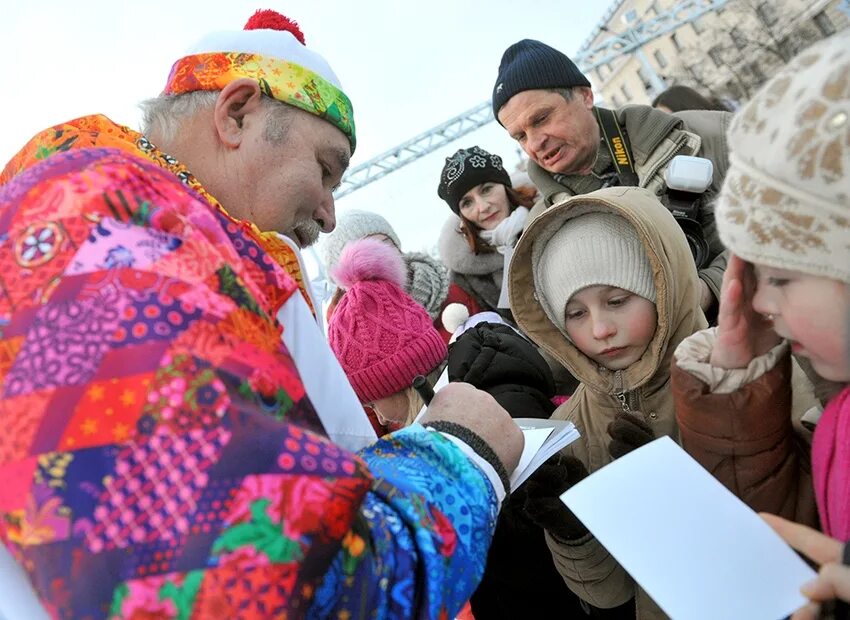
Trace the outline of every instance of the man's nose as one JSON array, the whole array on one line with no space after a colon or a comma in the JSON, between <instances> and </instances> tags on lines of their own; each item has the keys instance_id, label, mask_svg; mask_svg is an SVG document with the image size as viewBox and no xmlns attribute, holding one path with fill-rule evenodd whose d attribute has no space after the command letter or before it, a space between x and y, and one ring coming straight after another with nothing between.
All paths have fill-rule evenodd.
<instances>
[{"instance_id":1,"label":"man's nose","mask_svg":"<svg viewBox=\"0 0 850 620\"><path fill-rule=\"evenodd\" d=\"M335 204L333 196L331 195L324 200L314 214L314 220L320 225L322 232L329 233L333 231L336 225L335 212Z\"/></svg>"},{"instance_id":2,"label":"man's nose","mask_svg":"<svg viewBox=\"0 0 850 620\"><path fill-rule=\"evenodd\" d=\"M545 148L546 140L546 135L538 131L533 131L528 134L526 143L530 152L536 156L540 156Z\"/></svg>"}]
</instances>

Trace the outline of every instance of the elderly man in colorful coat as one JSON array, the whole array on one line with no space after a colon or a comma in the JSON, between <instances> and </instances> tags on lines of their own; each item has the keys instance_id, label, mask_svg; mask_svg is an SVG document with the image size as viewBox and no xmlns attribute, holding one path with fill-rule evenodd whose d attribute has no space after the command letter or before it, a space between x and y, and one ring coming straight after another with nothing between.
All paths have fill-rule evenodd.
<instances>
[{"instance_id":1,"label":"elderly man in colorful coat","mask_svg":"<svg viewBox=\"0 0 850 620\"><path fill-rule=\"evenodd\" d=\"M0 177L0 423L0 551L19 568L1 578L28 581L47 615L56 618L452 617L480 579L499 505L522 448L522 433L491 397L462 384L440 391L420 424L377 441L315 324L296 244L307 244L334 226L333 188L338 185L356 143L351 105L326 61L306 47L298 27L274 12L257 12L243 31L210 34L174 65L162 95L146 103L144 135L99 116L83 117L41 132L12 159Z\"/></svg>"}]
</instances>

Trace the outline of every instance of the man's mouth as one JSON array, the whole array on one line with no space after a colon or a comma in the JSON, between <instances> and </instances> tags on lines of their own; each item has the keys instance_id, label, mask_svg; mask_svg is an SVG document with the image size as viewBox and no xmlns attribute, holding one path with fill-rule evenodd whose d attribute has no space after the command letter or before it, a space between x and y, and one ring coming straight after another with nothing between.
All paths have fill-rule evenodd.
<instances>
[{"instance_id":1,"label":"man's mouth","mask_svg":"<svg viewBox=\"0 0 850 620\"><path fill-rule=\"evenodd\" d=\"M549 165L553 163L558 160L562 152L563 147L559 147L546 152L541 159L541 162L545 165Z\"/></svg>"}]
</instances>

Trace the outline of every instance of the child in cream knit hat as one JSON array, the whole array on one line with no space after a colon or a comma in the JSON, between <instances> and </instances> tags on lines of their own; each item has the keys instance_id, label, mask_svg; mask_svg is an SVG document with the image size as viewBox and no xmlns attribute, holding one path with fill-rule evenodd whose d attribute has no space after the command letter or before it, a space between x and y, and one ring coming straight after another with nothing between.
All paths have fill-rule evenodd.
<instances>
[{"instance_id":1,"label":"child in cream knit hat","mask_svg":"<svg viewBox=\"0 0 850 620\"><path fill-rule=\"evenodd\" d=\"M527 483L526 514L543 528L557 569L569 587L589 604L603 609L621 608L623 618L633 606L640 618L664 618L658 607L561 501L558 495L587 475L662 434L678 438L668 377L672 352L681 340L708 325L700 308L700 282L684 234L669 211L646 189L616 186L572 198L543 212L530 223L516 247L510 271L511 307L519 328L582 382L571 398L553 413L552 418L573 421L582 436L565 449L558 462L547 463Z\"/></svg>"},{"instance_id":2,"label":"child in cream knit hat","mask_svg":"<svg viewBox=\"0 0 850 620\"><path fill-rule=\"evenodd\" d=\"M831 565L822 570L817 583L802 588L814 604L839 592L839 598L850 599L850 567L839 565L850 558L845 544L850 538L850 31L846 30L802 52L762 88L737 115L730 129L731 164L715 210L720 237L733 253L724 278L717 329L693 336L677 350L673 384L683 442L690 453L753 508L822 529L827 535L776 517L767 517L779 534L818 563ZM809 411L802 419L816 425L813 438L792 424L792 402L799 401L799 383L792 381L792 355L806 359L819 376L837 384L839 393L830 400L819 419Z\"/></svg>"}]
</instances>

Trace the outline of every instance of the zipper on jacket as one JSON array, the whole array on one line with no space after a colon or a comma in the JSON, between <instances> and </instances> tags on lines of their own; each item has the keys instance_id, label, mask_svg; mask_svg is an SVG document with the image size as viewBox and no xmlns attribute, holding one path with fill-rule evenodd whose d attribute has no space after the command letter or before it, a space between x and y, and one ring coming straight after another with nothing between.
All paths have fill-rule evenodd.
<instances>
[{"instance_id":1,"label":"zipper on jacket","mask_svg":"<svg viewBox=\"0 0 850 620\"><path fill-rule=\"evenodd\" d=\"M627 391L624 389L622 371L615 371L615 395L622 409L626 413L636 413L639 409L639 404L637 394L633 391Z\"/></svg>"},{"instance_id":2,"label":"zipper on jacket","mask_svg":"<svg viewBox=\"0 0 850 620\"><path fill-rule=\"evenodd\" d=\"M616 371L614 377L615 381L615 396L619 402L623 411L626 413L631 413L631 408L628 401L628 396L623 387L623 382L622 371Z\"/></svg>"}]
</instances>

